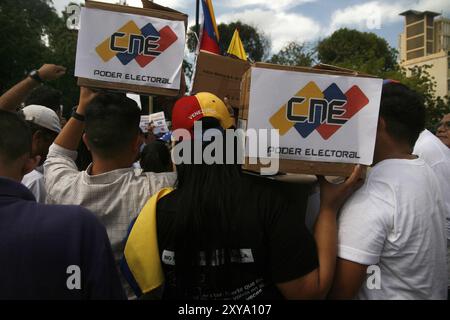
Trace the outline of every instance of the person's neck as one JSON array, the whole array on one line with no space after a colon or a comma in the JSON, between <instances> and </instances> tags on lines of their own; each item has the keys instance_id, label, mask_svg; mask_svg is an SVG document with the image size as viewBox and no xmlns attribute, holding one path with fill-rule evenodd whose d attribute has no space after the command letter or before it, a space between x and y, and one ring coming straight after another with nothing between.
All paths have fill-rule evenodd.
<instances>
[{"instance_id":1,"label":"person's neck","mask_svg":"<svg viewBox=\"0 0 450 320\"><path fill-rule=\"evenodd\" d=\"M93 157L93 159L90 175L97 175L119 169L128 168L130 168L132 164L128 159L104 159Z\"/></svg>"},{"instance_id":2,"label":"person's neck","mask_svg":"<svg viewBox=\"0 0 450 320\"><path fill-rule=\"evenodd\" d=\"M408 144L404 143L398 143L390 141L386 141L380 145L384 145L379 149L374 158L374 165L384 160L393 159L401 159L412 160L418 157L412 154L412 148Z\"/></svg>"},{"instance_id":3,"label":"person's neck","mask_svg":"<svg viewBox=\"0 0 450 320\"><path fill-rule=\"evenodd\" d=\"M21 173L22 172L17 172L17 170L8 170L4 168L0 165L0 177L6 178L12 180L19 182L22 180L23 176Z\"/></svg>"}]
</instances>

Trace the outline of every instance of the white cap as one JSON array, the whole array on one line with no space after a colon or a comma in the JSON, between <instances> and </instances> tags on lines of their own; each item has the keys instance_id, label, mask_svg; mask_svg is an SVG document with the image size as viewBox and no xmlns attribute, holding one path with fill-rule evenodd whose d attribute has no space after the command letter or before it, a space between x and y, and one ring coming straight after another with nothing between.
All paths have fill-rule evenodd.
<instances>
[{"instance_id":1,"label":"white cap","mask_svg":"<svg viewBox=\"0 0 450 320\"><path fill-rule=\"evenodd\" d=\"M41 105L29 105L21 109L25 117L25 120L29 121L37 125L50 130L57 133L61 131L60 121L56 113L51 109Z\"/></svg>"}]
</instances>

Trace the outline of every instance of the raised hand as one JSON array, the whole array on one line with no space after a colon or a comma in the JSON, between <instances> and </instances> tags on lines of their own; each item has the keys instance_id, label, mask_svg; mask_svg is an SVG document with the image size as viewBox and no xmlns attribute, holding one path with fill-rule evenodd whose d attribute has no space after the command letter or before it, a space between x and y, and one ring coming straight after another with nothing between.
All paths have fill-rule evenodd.
<instances>
[{"instance_id":1,"label":"raised hand","mask_svg":"<svg viewBox=\"0 0 450 320\"><path fill-rule=\"evenodd\" d=\"M66 73L66 69L65 67L53 64L45 64L38 70L39 76L40 78L45 81L49 81L58 79Z\"/></svg>"}]
</instances>

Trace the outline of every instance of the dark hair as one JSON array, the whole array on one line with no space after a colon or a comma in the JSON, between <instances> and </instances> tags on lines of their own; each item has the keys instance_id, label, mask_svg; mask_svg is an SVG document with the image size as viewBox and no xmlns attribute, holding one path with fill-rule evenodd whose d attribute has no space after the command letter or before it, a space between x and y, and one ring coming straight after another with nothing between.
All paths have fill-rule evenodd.
<instances>
[{"instance_id":1,"label":"dark hair","mask_svg":"<svg viewBox=\"0 0 450 320\"><path fill-rule=\"evenodd\" d=\"M56 112L59 115L61 111L60 107L62 103L62 95L61 91L59 91L51 87L43 85L36 88L29 94L25 101L25 105L31 105L33 104L37 105L41 105L49 108Z\"/></svg>"},{"instance_id":2,"label":"dark hair","mask_svg":"<svg viewBox=\"0 0 450 320\"><path fill-rule=\"evenodd\" d=\"M31 146L32 142L30 129L24 119L18 114L0 110L0 160L6 164L10 164L25 154L31 154Z\"/></svg>"},{"instance_id":3,"label":"dark hair","mask_svg":"<svg viewBox=\"0 0 450 320\"><path fill-rule=\"evenodd\" d=\"M425 124L425 109L423 97L415 91L410 89L406 86L398 83L388 83L383 86L381 98L380 111L380 116L386 121L386 129L390 136L398 141L406 142L413 148L420 133L424 130Z\"/></svg>"},{"instance_id":4,"label":"dark hair","mask_svg":"<svg viewBox=\"0 0 450 320\"><path fill-rule=\"evenodd\" d=\"M239 164L206 164L202 160L202 164L181 164L177 165L178 182L177 189L179 203L175 221L175 248L176 263L175 267L176 277L176 288L178 297L189 297L198 271L197 267L200 252L204 251L206 262L211 260L212 250L223 249L224 266L223 264L224 277L218 280L219 286L226 289L231 285L230 251L233 247L230 236L231 232L231 221L236 210L235 206L238 202L241 173ZM203 129L220 127L219 122L213 118L202 118ZM223 155L226 160L226 154L225 141ZM193 145L191 154L192 158L194 151ZM204 142L203 149L208 145Z\"/></svg>"},{"instance_id":5,"label":"dark hair","mask_svg":"<svg viewBox=\"0 0 450 320\"><path fill-rule=\"evenodd\" d=\"M92 150L103 156L115 156L119 152L125 149L139 133L140 114L140 110L135 101L126 97L124 94L109 93L96 96L86 109L85 122L85 130L89 144Z\"/></svg>"},{"instance_id":6,"label":"dark hair","mask_svg":"<svg viewBox=\"0 0 450 320\"><path fill-rule=\"evenodd\" d=\"M145 146L141 153L140 164L144 172L153 172L158 173L171 171L171 157L169 149L163 141L158 141L158 140L150 143Z\"/></svg>"}]
</instances>

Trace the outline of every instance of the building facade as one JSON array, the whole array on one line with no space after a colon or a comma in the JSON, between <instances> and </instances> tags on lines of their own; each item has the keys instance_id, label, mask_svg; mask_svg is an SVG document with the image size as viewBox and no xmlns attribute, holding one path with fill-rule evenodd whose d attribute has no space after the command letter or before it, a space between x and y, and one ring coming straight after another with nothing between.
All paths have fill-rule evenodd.
<instances>
[{"instance_id":1,"label":"building facade","mask_svg":"<svg viewBox=\"0 0 450 320\"><path fill-rule=\"evenodd\" d=\"M400 35L399 39L400 57L400 65L407 69L417 66L430 65L429 72L436 82L436 95L443 97L450 94L450 19L442 17L437 13L429 11L422 12L413 10L409 10L399 14L405 17L404 31Z\"/></svg>"}]
</instances>

